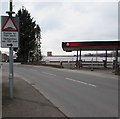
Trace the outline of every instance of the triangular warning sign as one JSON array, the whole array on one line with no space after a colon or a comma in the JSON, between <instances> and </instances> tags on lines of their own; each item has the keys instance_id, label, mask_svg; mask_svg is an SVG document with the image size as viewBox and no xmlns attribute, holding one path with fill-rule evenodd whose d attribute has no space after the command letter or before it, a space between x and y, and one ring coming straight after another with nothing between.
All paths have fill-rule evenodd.
<instances>
[{"instance_id":1,"label":"triangular warning sign","mask_svg":"<svg viewBox=\"0 0 120 119\"><path fill-rule=\"evenodd\" d=\"M18 29L15 23L12 18L13 17L8 17L8 18L2 28L2 31L18 31Z\"/></svg>"}]
</instances>

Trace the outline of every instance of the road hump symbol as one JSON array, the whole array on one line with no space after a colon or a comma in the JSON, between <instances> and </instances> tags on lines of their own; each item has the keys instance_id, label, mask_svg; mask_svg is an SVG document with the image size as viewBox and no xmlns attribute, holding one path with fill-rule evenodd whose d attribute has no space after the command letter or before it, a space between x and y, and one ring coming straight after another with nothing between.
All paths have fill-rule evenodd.
<instances>
[{"instance_id":1,"label":"road hump symbol","mask_svg":"<svg viewBox=\"0 0 120 119\"><path fill-rule=\"evenodd\" d=\"M2 28L2 31L18 31L18 29L15 23L12 18L13 17L8 17L8 18Z\"/></svg>"}]
</instances>

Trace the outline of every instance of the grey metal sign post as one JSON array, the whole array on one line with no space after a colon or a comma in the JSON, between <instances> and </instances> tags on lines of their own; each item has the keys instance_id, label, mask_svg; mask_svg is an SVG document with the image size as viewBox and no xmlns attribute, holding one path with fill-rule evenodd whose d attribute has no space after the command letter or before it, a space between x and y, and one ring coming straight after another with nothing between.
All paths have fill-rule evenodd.
<instances>
[{"instance_id":1,"label":"grey metal sign post","mask_svg":"<svg viewBox=\"0 0 120 119\"><path fill-rule=\"evenodd\" d=\"M9 58L9 90L10 98L13 98L13 82L14 78L13 73L14 75L13 70L13 50L12 43L9 49L9 55L10 53Z\"/></svg>"},{"instance_id":2,"label":"grey metal sign post","mask_svg":"<svg viewBox=\"0 0 120 119\"><path fill-rule=\"evenodd\" d=\"M9 90L10 98L13 98L13 82L14 78L13 73L13 50L12 43L9 49ZM9 16L13 17L12 16L12 0L10 0L10 12L8 12Z\"/></svg>"},{"instance_id":3,"label":"grey metal sign post","mask_svg":"<svg viewBox=\"0 0 120 119\"><path fill-rule=\"evenodd\" d=\"M12 10L12 0L10 0L10 11L5 12L8 13L9 16L0 17L2 18L1 21L2 27L1 42L1 47L4 48L9 48L9 95L12 100L13 96L13 88L14 78L13 63L13 48L18 47L18 30L19 24L18 26L19 22L18 24L19 21L18 18L12 17L12 13L13 15L14 13Z\"/></svg>"}]
</instances>

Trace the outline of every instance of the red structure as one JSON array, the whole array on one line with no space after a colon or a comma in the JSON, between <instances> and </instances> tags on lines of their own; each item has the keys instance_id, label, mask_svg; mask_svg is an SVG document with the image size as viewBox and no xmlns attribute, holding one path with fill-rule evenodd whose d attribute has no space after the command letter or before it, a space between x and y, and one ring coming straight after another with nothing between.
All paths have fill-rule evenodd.
<instances>
[{"instance_id":1,"label":"red structure","mask_svg":"<svg viewBox=\"0 0 120 119\"><path fill-rule=\"evenodd\" d=\"M101 50L99 51L104 50L113 50L120 49L120 41L93 41L89 42L62 42L62 46L63 50L67 52L81 50L87 51L92 50Z\"/></svg>"},{"instance_id":2,"label":"red structure","mask_svg":"<svg viewBox=\"0 0 120 119\"><path fill-rule=\"evenodd\" d=\"M120 50L120 41L90 41L88 42L62 42L62 47L64 51L68 52L77 51L77 55L76 64L81 64L81 51L106 51L106 60L103 62L105 63L104 67L107 67L107 51L113 50L116 51L116 57L115 55L116 59L116 67L118 67L118 50ZM78 51L80 51L80 54L78 54Z\"/></svg>"}]
</instances>

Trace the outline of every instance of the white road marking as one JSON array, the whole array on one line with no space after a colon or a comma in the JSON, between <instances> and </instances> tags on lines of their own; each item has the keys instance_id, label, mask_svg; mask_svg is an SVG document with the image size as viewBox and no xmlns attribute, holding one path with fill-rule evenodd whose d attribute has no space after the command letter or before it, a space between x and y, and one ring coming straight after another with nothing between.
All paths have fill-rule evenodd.
<instances>
[{"instance_id":1,"label":"white road marking","mask_svg":"<svg viewBox=\"0 0 120 119\"><path fill-rule=\"evenodd\" d=\"M46 72L42 72L42 73L47 74L53 76L57 76L54 74Z\"/></svg>"},{"instance_id":2,"label":"white road marking","mask_svg":"<svg viewBox=\"0 0 120 119\"><path fill-rule=\"evenodd\" d=\"M80 83L86 85L87 85L94 87L98 87L96 85L88 83L81 81L76 80L69 78L64 78L68 80L69 80Z\"/></svg>"}]
</instances>

